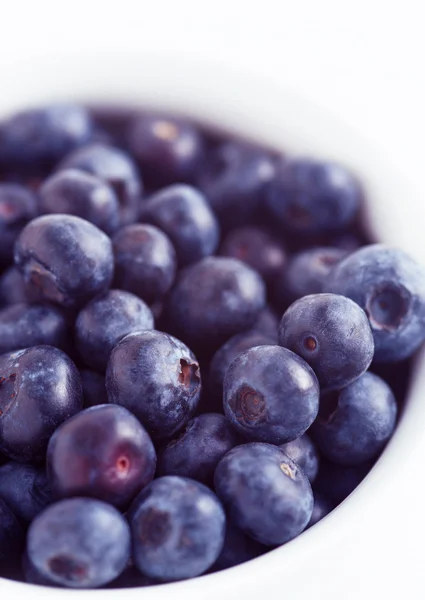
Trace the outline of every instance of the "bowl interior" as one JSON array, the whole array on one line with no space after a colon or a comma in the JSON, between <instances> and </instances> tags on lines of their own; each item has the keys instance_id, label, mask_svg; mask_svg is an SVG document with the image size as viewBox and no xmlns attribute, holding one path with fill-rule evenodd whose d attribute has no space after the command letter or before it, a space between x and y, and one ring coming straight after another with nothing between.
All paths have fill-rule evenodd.
<instances>
[{"instance_id":1,"label":"bowl interior","mask_svg":"<svg viewBox=\"0 0 425 600\"><path fill-rule=\"evenodd\" d=\"M60 65L51 57L35 64L16 63L4 74L0 106L0 116L20 108L60 100L79 100L92 103L155 107L180 113L291 154L315 156L344 163L358 175L365 187L367 199L367 217L373 236L381 241L402 247L420 261L425 262L425 245L422 240L425 211L419 189L412 176L399 165L390 164L384 157L385 149L371 147L363 141L361 133L350 129L349 124L339 122L315 104L314 99L299 97L295 91L286 89L277 80L253 78L249 73L234 72L219 65L200 63L182 58L145 56L133 57L114 54L88 57L82 62L76 57L61 58ZM366 534L378 508L376 499L384 495L396 503L393 472L417 447L425 426L425 406L421 398L425 385L425 354L421 353L417 359L408 400L395 434L381 458L363 483L345 502L320 523L290 543L256 560L227 571L189 581L144 588L143 595L147 598L161 598L173 594L175 598L215 598L220 594L227 598L234 597L243 590L244 598L258 596L259 589L270 598L291 594L293 598L301 597L300 577L309 569L309 589L325 583L326 565L337 559L340 547ZM58 598L74 591L36 587L1 579L0 586L4 600L23 592L26 598ZM81 600L98 595L117 598L125 593L129 599L139 597L140 589L79 591ZM285 580L284 593L275 582Z\"/></svg>"}]
</instances>

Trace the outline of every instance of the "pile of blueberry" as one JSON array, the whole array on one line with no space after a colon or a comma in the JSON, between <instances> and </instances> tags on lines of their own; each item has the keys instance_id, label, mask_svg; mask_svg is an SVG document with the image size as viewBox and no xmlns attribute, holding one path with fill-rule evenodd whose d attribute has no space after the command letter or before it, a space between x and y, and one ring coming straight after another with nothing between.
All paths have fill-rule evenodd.
<instances>
[{"instance_id":1,"label":"pile of blueberry","mask_svg":"<svg viewBox=\"0 0 425 600\"><path fill-rule=\"evenodd\" d=\"M0 122L0 575L36 584L81 588L142 586L195 577L241 564L291 540L325 516L351 493L372 467L394 431L408 385L410 360L425 338L425 270L401 250L370 242L361 219L363 193L357 178L338 164L289 157L169 115L63 105L22 112Z\"/></svg>"}]
</instances>

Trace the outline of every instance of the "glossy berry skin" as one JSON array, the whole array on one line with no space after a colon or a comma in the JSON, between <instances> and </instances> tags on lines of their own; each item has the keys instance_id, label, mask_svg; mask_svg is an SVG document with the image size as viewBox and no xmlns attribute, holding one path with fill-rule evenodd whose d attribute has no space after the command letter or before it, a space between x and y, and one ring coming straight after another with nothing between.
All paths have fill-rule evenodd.
<instances>
[{"instance_id":1,"label":"glossy berry skin","mask_svg":"<svg viewBox=\"0 0 425 600\"><path fill-rule=\"evenodd\" d=\"M67 323L65 318L60 311L52 307L39 305L30 305L21 303L9 306L0 311L0 355L11 351L38 345L49 345L61 348L65 348L67 340Z\"/></svg>"},{"instance_id":2,"label":"glossy berry skin","mask_svg":"<svg viewBox=\"0 0 425 600\"><path fill-rule=\"evenodd\" d=\"M7 504L0 498L0 568L12 565L17 561L24 545L24 534L19 522Z\"/></svg>"},{"instance_id":3,"label":"glossy berry skin","mask_svg":"<svg viewBox=\"0 0 425 600\"><path fill-rule=\"evenodd\" d=\"M95 588L106 584L113 580L124 570L130 555L130 532L124 517L113 507L98 500L87 498L72 498L55 503L50 506L33 521L29 529L27 540L27 553L30 564L39 575L57 585L73 588Z\"/></svg>"},{"instance_id":4,"label":"glossy berry skin","mask_svg":"<svg viewBox=\"0 0 425 600\"><path fill-rule=\"evenodd\" d=\"M126 335L135 331L152 329L155 325L152 313L148 306L137 296L121 290L111 290L104 295L91 300L78 314L75 326L75 335L76 345L80 355L87 366L100 371L105 371L108 363L110 353L116 344Z\"/></svg>"},{"instance_id":5,"label":"glossy berry skin","mask_svg":"<svg viewBox=\"0 0 425 600\"><path fill-rule=\"evenodd\" d=\"M147 224L134 224L121 228L112 238L115 263L115 272L114 283L117 288L125 290L138 296L150 305L157 302L161 302L167 295L175 279L177 267L177 258L173 245L167 236L158 228Z\"/></svg>"},{"instance_id":6,"label":"glossy berry skin","mask_svg":"<svg viewBox=\"0 0 425 600\"><path fill-rule=\"evenodd\" d=\"M128 144L130 150L140 166L145 179L149 187L155 188L177 182L192 182L202 162L204 155L204 140L196 127L183 119L157 114L141 114L130 124Z\"/></svg>"},{"instance_id":7,"label":"glossy berry skin","mask_svg":"<svg viewBox=\"0 0 425 600\"><path fill-rule=\"evenodd\" d=\"M353 300L366 311L373 334L375 345L375 354L374 358L376 362L395 362L410 357L425 339L425 269L403 251L383 244L374 244L359 249L348 256L334 269L326 285L326 291L345 295Z\"/></svg>"},{"instance_id":8,"label":"glossy berry skin","mask_svg":"<svg viewBox=\"0 0 425 600\"><path fill-rule=\"evenodd\" d=\"M165 476L154 480L135 500L131 510L130 523L133 539L133 560L140 571L144 574L162 581L182 580L197 576L205 572L216 560L223 546L226 521L224 511L217 497L203 484L187 478L172 476Z\"/></svg>"},{"instance_id":9,"label":"glossy berry skin","mask_svg":"<svg viewBox=\"0 0 425 600\"><path fill-rule=\"evenodd\" d=\"M350 467L337 464L322 458L318 475L314 483L314 494L323 496L333 509L345 500L359 485L364 480L374 463L368 463L364 465Z\"/></svg>"},{"instance_id":10,"label":"glossy berry skin","mask_svg":"<svg viewBox=\"0 0 425 600\"><path fill-rule=\"evenodd\" d=\"M222 414L206 413L198 416L188 422L184 430L177 439L170 441L160 453L158 464L158 475L177 475L194 479L212 487L214 472L219 461L225 454L242 441Z\"/></svg>"},{"instance_id":11,"label":"glossy berry skin","mask_svg":"<svg viewBox=\"0 0 425 600\"><path fill-rule=\"evenodd\" d=\"M104 375L92 370L82 369L80 373L83 391L83 400L84 408L89 408L89 407L101 404L106 404L108 401L106 392L105 379Z\"/></svg>"},{"instance_id":12,"label":"glossy berry skin","mask_svg":"<svg viewBox=\"0 0 425 600\"><path fill-rule=\"evenodd\" d=\"M183 184L175 184L157 192L148 199L144 206L141 217L141 221L150 223L165 232L170 239L175 249L179 266L184 267L214 253L218 245L220 233L218 223L211 209L202 193L194 187Z\"/></svg>"},{"instance_id":13,"label":"glossy berry skin","mask_svg":"<svg viewBox=\"0 0 425 600\"><path fill-rule=\"evenodd\" d=\"M59 166L59 170L70 169L75 169L87 172L106 182L114 190L119 203L120 221L122 226L136 221L138 217L140 208L140 202L143 192L143 184L136 166L131 157L120 149L101 143L92 143L76 150L65 157Z\"/></svg>"},{"instance_id":14,"label":"glossy berry skin","mask_svg":"<svg viewBox=\"0 0 425 600\"><path fill-rule=\"evenodd\" d=\"M281 445L280 448L299 466L311 483L316 479L319 468L319 456L317 448L308 435L305 434L292 441Z\"/></svg>"},{"instance_id":15,"label":"glossy berry skin","mask_svg":"<svg viewBox=\"0 0 425 600\"><path fill-rule=\"evenodd\" d=\"M194 355L185 344L168 334L156 331L145 331L130 334L123 338L112 351L106 374L106 385L109 402L124 406L136 416L154 439L166 438L178 432L191 418L199 401L201 389L201 379L199 365Z\"/></svg>"},{"instance_id":16,"label":"glossy berry skin","mask_svg":"<svg viewBox=\"0 0 425 600\"><path fill-rule=\"evenodd\" d=\"M279 329L279 343L302 357L315 371L322 389L340 389L354 381L368 369L374 354L374 344L372 332L365 312L349 298L334 294L315 294L301 298L292 304L283 315Z\"/></svg>"},{"instance_id":17,"label":"glossy berry skin","mask_svg":"<svg viewBox=\"0 0 425 600\"><path fill-rule=\"evenodd\" d=\"M218 558L211 569L212 573L218 571L233 567L253 559L267 552L269 548L257 542L248 536L241 530L227 520L226 529L226 533L223 548Z\"/></svg>"},{"instance_id":18,"label":"glossy berry skin","mask_svg":"<svg viewBox=\"0 0 425 600\"><path fill-rule=\"evenodd\" d=\"M284 347L266 345L254 347L243 352L233 361L226 372L224 383L223 403L225 415L238 432L247 439L274 444L281 444L296 439L308 429L317 415L319 404L319 386L315 374L304 360Z\"/></svg>"},{"instance_id":19,"label":"glossy berry skin","mask_svg":"<svg viewBox=\"0 0 425 600\"><path fill-rule=\"evenodd\" d=\"M99 229L87 221L71 215L45 215L30 222L22 231L15 246L15 264L23 274L28 291L43 301L47 301L68 308L77 308L88 302L93 297L106 291L111 284L114 266L111 240Z\"/></svg>"},{"instance_id":20,"label":"glossy berry skin","mask_svg":"<svg viewBox=\"0 0 425 600\"><path fill-rule=\"evenodd\" d=\"M51 501L51 494L44 466L43 467L11 461L0 467L0 497L11 509L18 520L25 526L31 522Z\"/></svg>"},{"instance_id":21,"label":"glossy berry skin","mask_svg":"<svg viewBox=\"0 0 425 600\"><path fill-rule=\"evenodd\" d=\"M286 255L281 243L264 229L252 226L235 229L228 233L221 245L219 255L235 258L244 262L259 273L267 283L272 283L276 277L280 275L286 264Z\"/></svg>"},{"instance_id":22,"label":"glossy berry skin","mask_svg":"<svg viewBox=\"0 0 425 600\"><path fill-rule=\"evenodd\" d=\"M319 415L312 428L312 434L321 452L333 462L349 466L361 465L378 456L391 436L395 428L397 413L397 404L390 387L380 377L368 372L342 390L322 397Z\"/></svg>"},{"instance_id":23,"label":"glossy berry skin","mask_svg":"<svg viewBox=\"0 0 425 600\"><path fill-rule=\"evenodd\" d=\"M44 182L39 191L39 200L40 212L44 214L71 214L87 220L109 235L118 229L120 222L119 203L115 193L111 186L103 180L83 171L75 169L70 169L57 172L52 175Z\"/></svg>"},{"instance_id":24,"label":"glossy berry skin","mask_svg":"<svg viewBox=\"0 0 425 600\"><path fill-rule=\"evenodd\" d=\"M255 540L267 546L274 546L283 544L299 535L305 528L310 520L313 508L313 495L308 480L296 464L277 447L268 444L252 443L233 448L218 464L214 479L216 493L223 503L227 513L232 522Z\"/></svg>"},{"instance_id":25,"label":"glossy berry skin","mask_svg":"<svg viewBox=\"0 0 425 600\"><path fill-rule=\"evenodd\" d=\"M268 153L261 149L239 142L225 142L214 150L201 173L198 185L205 194L220 223L225 230L253 223L258 218L266 187L275 175L275 161Z\"/></svg>"},{"instance_id":26,"label":"glossy berry skin","mask_svg":"<svg viewBox=\"0 0 425 600\"><path fill-rule=\"evenodd\" d=\"M223 404L223 385L226 372L233 360L240 354L246 350L255 346L271 345L275 342L269 335L255 330L251 330L236 335L230 338L214 355L210 363L208 378L209 394L211 399L215 401L221 411Z\"/></svg>"},{"instance_id":27,"label":"glossy berry skin","mask_svg":"<svg viewBox=\"0 0 425 600\"><path fill-rule=\"evenodd\" d=\"M310 528L324 518L328 514L332 511L333 507L332 503L323 496L316 492L314 494L314 503L312 515L307 527Z\"/></svg>"},{"instance_id":28,"label":"glossy berry skin","mask_svg":"<svg viewBox=\"0 0 425 600\"><path fill-rule=\"evenodd\" d=\"M86 109L77 105L58 104L43 108L21 111L0 124L0 167L5 169L36 172L42 169L50 168L68 152L88 141L92 132L92 122Z\"/></svg>"},{"instance_id":29,"label":"glossy berry skin","mask_svg":"<svg viewBox=\"0 0 425 600\"><path fill-rule=\"evenodd\" d=\"M315 247L300 252L292 256L285 270L280 275L275 282L274 291L274 296L278 305L285 308L298 299L304 296L323 292L326 281L333 268L347 255L347 251L343 249L332 247Z\"/></svg>"},{"instance_id":30,"label":"glossy berry skin","mask_svg":"<svg viewBox=\"0 0 425 600\"><path fill-rule=\"evenodd\" d=\"M12 266L5 270L3 274L0 277L0 307L10 306L9 305L25 303L29 302L32 299L26 294L25 283L22 275L16 267Z\"/></svg>"},{"instance_id":31,"label":"glossy berry skin","mask_svg":"<svg viewBox=\"0 0 425 600\"><path fill-rule=\"evenodd\" d=\"M20 232L25 225L37 215L37 201L33 193L21 185L16 184L0 183L0 265L7 265L13 263L14 244Z\"/></svg>"},{"instance_id":32,"label":"glossy berry skin","mask_svg":"<svg viewBox=\"0 0 425 600\"><path fill-rule=\"evenodd\" d=\"M81 382L78 371L68 356L59 349L49 346L34 346L34 347L0 356L0 451L12 459L24 462L29 462L42 459L49 439L56 428L64 421L82 409L82 395Z\"/></svg>"},{"instance_id":33,"label":"glossy berry skin","mask_svg":"<svg viewBox=\"0 0 425 600\"><path fill-rule=\"evenodd\" d=\"M47 451L47 471L52 491L57 498L81 496L94 497L119 507L126 507L139 491L153 479L156 466L156 453L152 442L146 431L136 418L124 408L116 405L107 404L92 407L84 410L69 419L58 428L50 439Z\"/></svg>"},{"instance_id":34,"label":"glossy berry skin","mask_svg":"<svg viewBox=\"0 0 425 600\"><path fill-rule=\"evenodd\" d=\"M211 353L232 336L249 328L254 324L265 304L265 285L258 274L238 260L222 257L208 257L182 271L169 297L167 308L168 320L173 331L190 345L197 347L207 344Z\"/></svg>"},{"instance_id":35,"label":"glossy berry skin","mask_svg":"<svg viewBox=\"0 0 425 600\"><path fill-rule=\"evenodd\" d=\"M357 180L341 165L302 158L288 161L282 161L273 180L269 183L265 200L265 205L273 221L277 221L283 231L295 235L308 235L343 231L353 221L361 205L362 193Z\"/></svg>"}]
</instances>

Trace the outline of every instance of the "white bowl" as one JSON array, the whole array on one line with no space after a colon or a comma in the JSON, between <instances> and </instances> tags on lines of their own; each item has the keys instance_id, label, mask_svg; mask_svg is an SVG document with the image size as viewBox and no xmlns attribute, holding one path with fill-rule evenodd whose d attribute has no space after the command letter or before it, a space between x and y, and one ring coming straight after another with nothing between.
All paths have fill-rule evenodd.
<instances>
[{"instance_id":1,"label":"white bowl","mask_svg":"<svg viewBox=\"0 0 425 600\"><path fill-rule=\"evenodd\" d=\"M14 62L7 73L3 73L0 100L0 116L26 106L70 99L154 106L189 115L289 153L311 155L341 161L359 175L367 191L369 224L378 239L404 248L420 261L425 262L425 245L422 241L425 212L419 187L412 183L412 176L399 164L389 164L381 159L381 153L367 145L362 139L361 132L355 132L316 106L313 99L304 98L281 86L279 80L264 79L225 69L221 65L207 64L176 57L126 56L114 54L88 57L83 61L71 56L57 64L54 57L36 62ZM79 591L78 598L126 599L166 600L206 600L265 597L269 600L287 598L294 600L315 597L330 600L357 597L357 590L368 590L367 598L372 597L372 591L390 591L383 580L386 565L379 563L377 553L389 560L388 545L394 542L394 530L400 544L404 544L403 529L395 523L400 500L399 490L403 470L415 451L424 453L420 443L425 426L425 404L423 400L425 385L424 352L418 359L407 403L395 433L383 455L366 479L348 499L321 522L292 542L253 561L229 570L188 581L140 589ZM22 595L27 600L58 600L70 597L75 591L38 587L0 579L1 600L11 600ZM404 576L390 580L393 590L399 583L402 590Z\"/></svg>"}]
</instances>

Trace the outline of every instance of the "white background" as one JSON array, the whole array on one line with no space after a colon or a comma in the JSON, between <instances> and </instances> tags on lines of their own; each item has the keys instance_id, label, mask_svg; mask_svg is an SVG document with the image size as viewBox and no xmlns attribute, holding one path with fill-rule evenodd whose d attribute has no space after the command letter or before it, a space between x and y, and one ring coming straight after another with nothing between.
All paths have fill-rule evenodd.
<instances>
[{"instance_id":1,"label":"white background","mask_svg":"<svg viewBox=\"0 0 425 600\"><path fill-rule=\"evenodd\" d=\"M197 0L118 0L75 0L68 2L49 0L0 0L0 67L15 58L31 60L34 55L45 53L57 56L60 68L60 55L71 51L83 55L86 49L134 49L147 48L157 53L173 50L176 54L195 55L269 75L303 91L311 92L316 101L324 104L352 121L353 125L367 121L370 137L382 139L382 147L392 152L417 143L417 167L422 165L421 149L424 130L425 83L423 57L425 53L423 17L420 0L387 1L377 0Z\"/></svg>"},{"instance_id":2,"label":"white background","mask_svg":"<svg viewBox=\"0 0 425 600\"><path fill-rule=\"evenodd\" d=\"M139 50L147 48L158 54L169 52L171 47L176 55L191 55L235 66L245 71L267 75L309 95L368 136L382 152L407 165L412 177L420 183L423 176L425 121L424 24L419 1L338 0L224 1L153 0L147 1L92 1L0 0L0 92L7 82L1 75L4 67L14 61L30 61L36 56L46 54L57 57L58 70L62 54L77 53L83 57L86 50L101 49ZM317 589L315 598L336 598L331 591L339 591L339 599L406 598L415 600L425 598L425 575L423 542L425 531L423 484L425 448L411 462L402 464L399 471L388 475L398 478L400 484L398 508L387 511L384 497L375 501L375 520L367 540L368 552L364 552L361 545L341 549L341 564L335 564L335 572L327 565L329 592ZM278 582L282 587L282 598L286 598L284 582ZM341 570L348 569L345 585Z\"/></svg>"}]
</instances>

